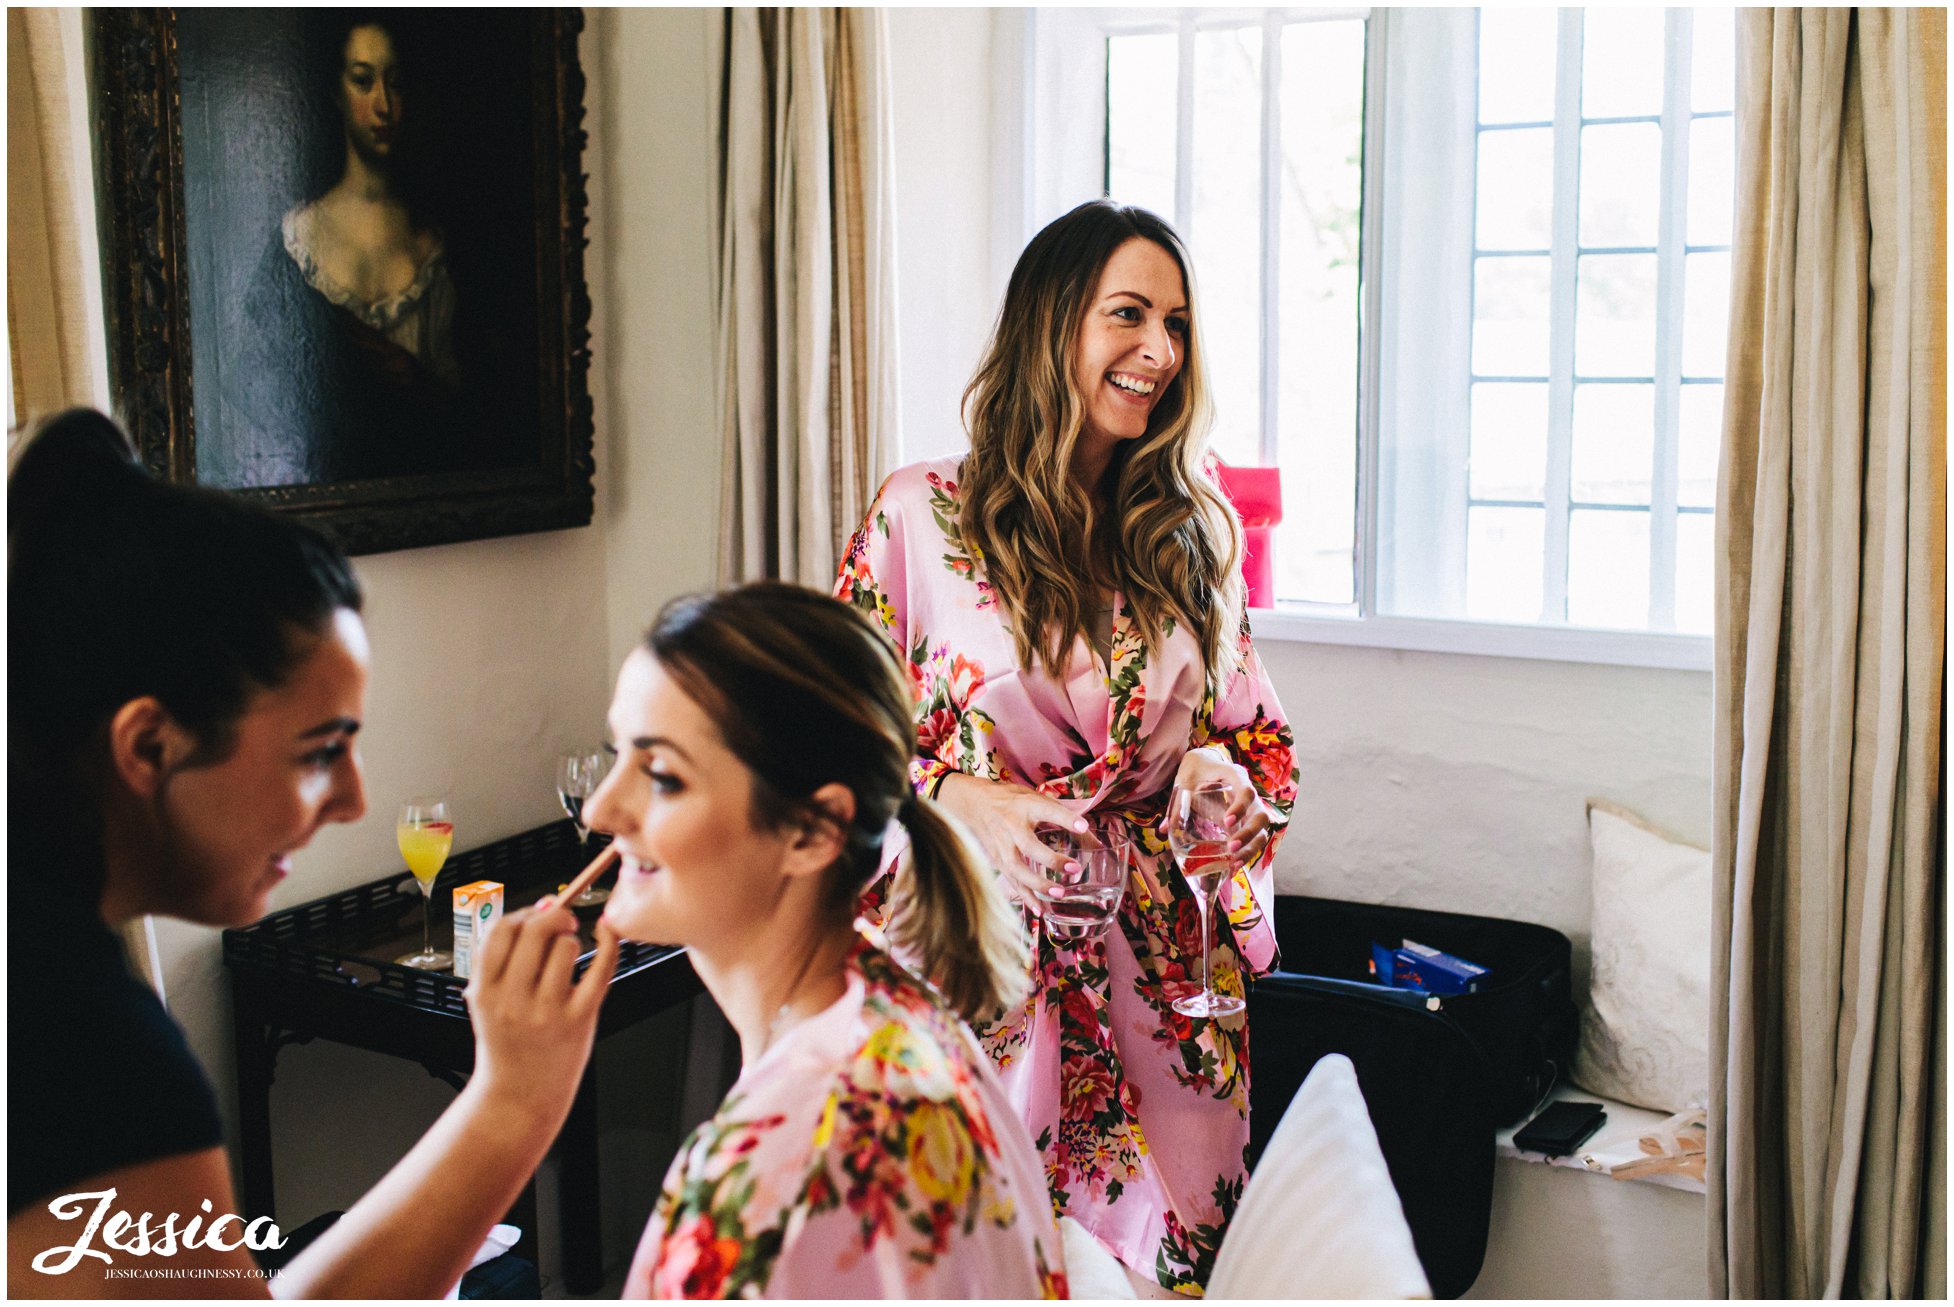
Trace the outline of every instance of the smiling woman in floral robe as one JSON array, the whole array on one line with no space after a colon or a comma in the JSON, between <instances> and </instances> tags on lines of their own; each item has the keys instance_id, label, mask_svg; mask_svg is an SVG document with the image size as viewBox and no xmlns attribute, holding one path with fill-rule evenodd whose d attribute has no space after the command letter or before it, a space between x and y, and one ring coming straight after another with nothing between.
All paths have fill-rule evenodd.
<instances>
[{"instance_id":1,"label":"smiling woman in floral robe","mask_svg":"<svg viewBox=\"0 0 1954 1307\"><path fill-rule=\"evenodd\" d=\"M1199 1294L1246 1178L1248 1070L1245 1026L1234 1021L1192 1020L1173 1011L1172 1000L1199 989L1201 932L1195 902L1156 829L1184 754L1202 747L1219 748L1246 770L1262 800L1285 822L1296 791L1289 727L1243 630L1240 669L1211 694L1198 643L1183 627L1149 646L1117 594L1108 668L1080 637L1063 680L1019 665L1006 617L957 529L959 458L907 466L888 478L847 553L836 593L869 613L906 656L914 680L921 749L911 779L927 795L952 771L1031 786L1137 842L1140 850L1114 930L1081 946L1056 945L1028 915L1035 944L1033 994L1018 1010L979 1034L1042 1154L1055 1208L1074 1217L1120 1260L1182 1293ZM1214 987L1239 996L1245 978L1274 966L1272 840L1252 865L1239 869L1221 893L1230 931L1217 927Z\"/></svg>"},{"instance_id":2,"label":"smiling woman in floral robe","mask_svg":"<svg viewBox=\"0 0 1954 1307\"><path fill-rule=\"evenodd\" d=\"M1064 1298L1063 1258L1039 1168L987 1063L963 1023L865 937L848 958L846 994L836 1004L793 1028L742 1076L720 1108L679 1150L626 1281L626 1298Z\"/></svg>"}]
</instances>

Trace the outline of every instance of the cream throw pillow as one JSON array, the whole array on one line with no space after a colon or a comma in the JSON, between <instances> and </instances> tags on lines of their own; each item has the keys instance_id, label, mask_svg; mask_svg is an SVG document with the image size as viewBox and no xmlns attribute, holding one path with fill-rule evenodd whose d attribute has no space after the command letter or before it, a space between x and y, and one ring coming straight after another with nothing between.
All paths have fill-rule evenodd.
<instances>
[{"instance_id":1,"label":"cream throw pillow","mask_svg":"<svg viewBox=\"0 0 1954 1307\"><path fill-rule=\"evenodd\" d=\"M1708 1104L1710 869L1708 852L1671 839L1633 814L1603 800L1588 801L1592 851L1592 980L1572 1079L1591 1093L1667 1113Z\"/></svg>"}]
</instances>

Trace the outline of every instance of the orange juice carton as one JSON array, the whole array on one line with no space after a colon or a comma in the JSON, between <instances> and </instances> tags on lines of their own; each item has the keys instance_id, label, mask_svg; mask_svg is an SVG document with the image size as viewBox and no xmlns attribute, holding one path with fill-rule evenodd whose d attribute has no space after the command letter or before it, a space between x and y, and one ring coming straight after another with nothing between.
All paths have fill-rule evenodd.
<instances>
[{"instance_id":1,"label":"orange juice carton","mask_svg":"<svg viewBox=\"0 0 1954 1307\"><path fill-rule=\"evenodd\" d=\"M482 880L458 887L453 892L453 914L454 936L453 944L454 974L457 978L468 978L489 931L502 916L504 900L504 885L497 882Z\"/></svg>"}]
</instances>

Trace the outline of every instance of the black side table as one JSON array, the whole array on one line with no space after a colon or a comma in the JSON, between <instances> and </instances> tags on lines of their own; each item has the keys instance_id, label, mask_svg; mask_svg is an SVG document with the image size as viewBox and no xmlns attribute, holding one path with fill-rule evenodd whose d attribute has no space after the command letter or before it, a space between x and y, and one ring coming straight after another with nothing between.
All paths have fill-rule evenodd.
<instances>
[{"instance_id":1,"label":"black side table","mask_svg":"<svg viewBox=\"0 0 1954 1307\"><path fill-rule=\"evenodd\" d=\"M402 872L274 914L248 927L223 932L224 960L231 973L245 1216L275 1216L269 1095L279 1053L288 1045L322 1039L407 1059L458 1090L473 1069L474 1043L462 995L466 982L451 975L401 968L389 959L419 949L423 897L410 874ZM567 819L452 857L436 881L430 907L435 948L452 944L451 897L453 887L486 878L505 885L505 911L527 906L571 878L601 846L581 846ZM602 1284L594 1052L556 1146L559 1165L560 1252L568 1291L591 1293ZM597 1041L695 997L703 991L682 950L626 943L600 1017ZM509 1218L524 1231L516 1252L537 1263L535 1182L532 1177ZM594 954L595 911L582 912L580 975Z\"/></svg>"}]
</instances>

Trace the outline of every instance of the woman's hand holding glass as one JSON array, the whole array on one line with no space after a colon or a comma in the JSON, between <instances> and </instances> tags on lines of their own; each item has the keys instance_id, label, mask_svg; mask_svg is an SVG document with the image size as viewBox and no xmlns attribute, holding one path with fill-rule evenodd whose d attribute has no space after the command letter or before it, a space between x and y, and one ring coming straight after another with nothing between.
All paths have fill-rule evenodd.
<instances>
[{"instance_id":1,"label":"woman's hand holding glass","mask_svg":"<svg viewBox=\"0 0 1954 1307\"><path fill-rule=\"evenodd\" d=\"M1188 790L1220 788L1228 795L1226 817L1231 833L1230 853L1239 867L1249 865L1264 851L1274 831L1275 813L1255 787L1246 769L1232 760L1217 746L1208 746L1185 753L1173 782L1176 788ZM1169 813L1163 815L1155 830L1165 838L1169 833Z\"/></svg>"},{"instance_id":2,"label":"woman's hand holding glass","mask_svg":"<svg viewBox=\"0 0 1954 1307\"><path fill-rule=\"evenodd\" d=\"M1014 900L1042 916L1054 881L1070 872L1076 876L1079 867L1062 851L1052 848L1039 837L1039 826L1057 826L1083 835L1090 825L1059 800L1023 785L952 773L941 783L935 799L977 839L991 864L1004 877L1006 890Z\"/></svg>"},{"instance_id":3,"label":"woman's hand holding glass","mask_svg":"<svg viewBox=\"0 0 1954 1307\"><path fill-rule=\"evenodd\" d=\"M600 919L596 926L597 953L579 980L573 976L581 950L575 914L564 907L527 909L511 913L491 929L465 994L476 1039L475 1082L501 1107L521 1113L521 1123L554 1132L565 1119L591 1049L599 1010L618 960L620 941L609 923Z\"/></svg>"}]
</instances>

